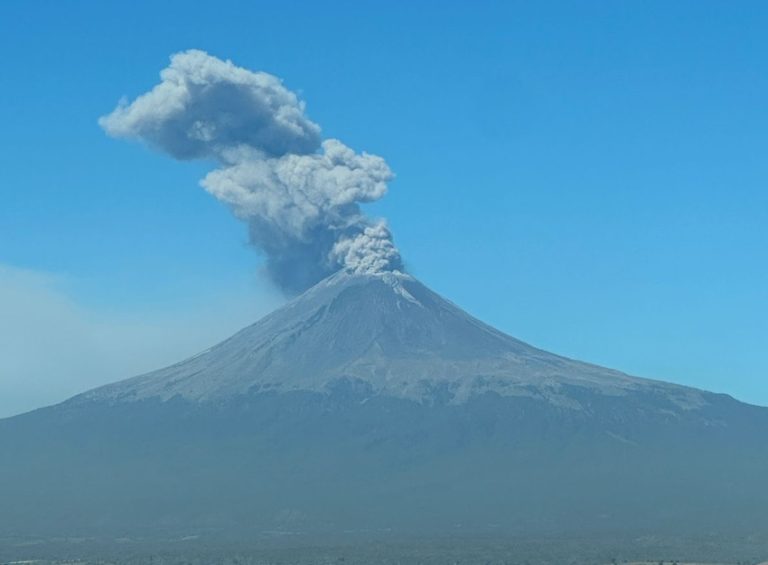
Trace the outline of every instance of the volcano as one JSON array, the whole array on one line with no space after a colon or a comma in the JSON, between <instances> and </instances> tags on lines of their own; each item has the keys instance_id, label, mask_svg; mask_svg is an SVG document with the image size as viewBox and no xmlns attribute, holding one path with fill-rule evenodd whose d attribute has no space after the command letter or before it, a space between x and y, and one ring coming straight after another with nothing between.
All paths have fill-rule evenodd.
<instances>
[{"instance_id":1,"label":"volcano","mask_svg":"<svg viewBox=\"0 0 768 565\"><path fill-rule=\"evenodd\" d=\"M318 533L392 532L413 533L681 532L728 531L743 534L768 528L768 409L741 403L728 396L638 377L542 351L482 323L406 274L395 272L360 275L342 271L319 283L273 313L221 343L173 366L89 391L61 404L0 421L0 536L252 536L263 532Z\"/></svg>"}]
</instances>

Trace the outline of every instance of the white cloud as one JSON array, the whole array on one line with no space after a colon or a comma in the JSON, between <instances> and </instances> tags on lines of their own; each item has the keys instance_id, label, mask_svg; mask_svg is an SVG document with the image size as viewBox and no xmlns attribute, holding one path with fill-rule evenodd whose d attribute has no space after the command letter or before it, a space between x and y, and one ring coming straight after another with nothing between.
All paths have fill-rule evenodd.
<instances>
[{"instance_id":1,"label":"white cloud","mask_svg":"<svg viewBox=\"0 0 768 565\"><path fill-rule=\"evenodd\" d=\"M65 279L55 275L0 265L0 418L61 401L90 388L125 378L170 364L203 350L252 322L278 304L276 297L239 290L211 302L196 312L181 313L170 311L145 313L104 311L80 304L66 289Z\"/></svg>"}]
</instances>

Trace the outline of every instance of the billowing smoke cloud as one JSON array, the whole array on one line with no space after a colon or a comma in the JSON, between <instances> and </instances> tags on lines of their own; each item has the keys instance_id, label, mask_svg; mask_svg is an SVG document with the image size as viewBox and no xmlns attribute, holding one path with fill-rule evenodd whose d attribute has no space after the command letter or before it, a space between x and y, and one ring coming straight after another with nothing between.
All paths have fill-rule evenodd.
<instances>
[{"instance_id":1,"label":"billowing smoke cloud","mask_svg":"<svg viewBox=\"0 0 768 565\"><path fill-rule=\"evenodd\" d=\"M271 74L249 71L194 49L171 56L171 65L161 72L161 83L129 104L124 101L111 113L98 121L107 133L115 137L139 139L177 159L213 159L220 165L200 182L207 191L230 206L235 215L248 223L251 242L266 255L267 271L274 282L289 293L299 292L343 267L359 274L402 269L402 261L384 221L367 219L359 205L382 198L393 175L383 158L365 153L358 154L334 138L322 141L319 126L306 117L304 103Z\"/></svg>"}]
</instances>

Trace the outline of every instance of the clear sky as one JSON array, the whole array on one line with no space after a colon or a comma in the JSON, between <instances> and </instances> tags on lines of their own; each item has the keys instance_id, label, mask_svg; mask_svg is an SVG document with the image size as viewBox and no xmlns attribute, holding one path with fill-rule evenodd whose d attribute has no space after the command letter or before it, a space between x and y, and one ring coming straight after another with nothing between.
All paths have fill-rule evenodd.
<instances>
[{"instance_id":1,"label":"clear sky","mask_svg":"<svg viewBox=\"0 0 768 565\"><path fill-rule=\"evenodd\" d=\"M278 75L307 102L307 114L322 126L324 136L340 138L353 149L382 155L397 175L387 196L366 210L387 219L411 272L438 292L505 332L548 350L646 376L731 394L743 400L768 406L768 4L762 2L659 1L629 2L209 2L50 2L10 0L0 6L0 47L4 53L0 100L0 416L58 401L85 388L168 363L209 345L279 304L282 298L259 277L260 257L247 246L246 228L197 184L210 165L175 162L142 146L108 138L96 123L123 95L132 98L154 86L171 53L195 47L248 68Z\"/></svg>"}]
</instances>

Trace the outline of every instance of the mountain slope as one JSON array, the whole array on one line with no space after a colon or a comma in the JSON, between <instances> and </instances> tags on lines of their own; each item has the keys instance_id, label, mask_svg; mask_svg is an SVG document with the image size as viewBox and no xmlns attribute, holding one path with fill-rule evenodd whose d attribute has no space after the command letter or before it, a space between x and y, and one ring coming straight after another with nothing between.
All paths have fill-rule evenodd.
<instances>
[{"instance_id":1,"label":"mountain slope","mask_svg":"<svg viewBox=\"0 0 768 565\"><path fill-rule=\"evenodd\" d=\"M339 272L267 317L211 349L171 367L87 392L59 405L0 421L0 539L4 536L213 536L249 539L275 532L365 535L466 532L492 534L592 531L629 533L729 531L742 535L768 528L768 410L740 403L729 397L631 376L541 351L481 323L408 276L392 273L359 277Z\"/></svg>"},{"instance_id":2,"label":"mountain slope","mask_svg":"<svg viewBox=\"0 0 768 565\"><path fill-rule=\"evenodd\" d=\"M439 296L408 275L389 273L374 275L351 275L341 272L320 283L284 307L213 348L173 366L88 393L83 398L91 400L168 399L176 396L195 401L222 399L254 391L325 390L339 379L353 379L370 386L375 394L420 400L427 399L435 387L443 387L455 402L464 402L472 395L491 392L506 396L544 395L554 402L574 403L574 399L560 393L563 386L584 387L602 394L621 395L640 391L661 392L683 408L700 406L705 403L703 394L693 389L630 377L619 372L557 356L525 344L486 325Z\"/></svg>"}]
</instances>

